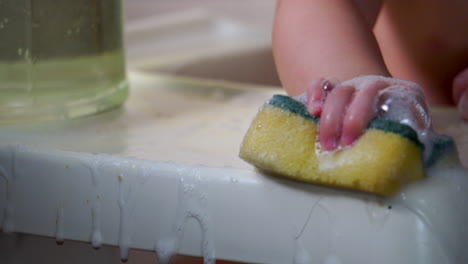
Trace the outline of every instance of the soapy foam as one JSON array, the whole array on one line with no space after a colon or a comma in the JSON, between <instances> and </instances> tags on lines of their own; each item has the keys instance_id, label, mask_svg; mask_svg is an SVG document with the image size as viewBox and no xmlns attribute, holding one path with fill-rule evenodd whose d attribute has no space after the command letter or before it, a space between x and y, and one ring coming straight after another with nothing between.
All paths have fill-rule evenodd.
<instances>
[{"instance_id":1,"label":"soapy foam","mask_svg":"<svg viewBox=\"0 0 468 264\"><path fill-rule=\"evenodd\" d=\"M393 86L381 91L380 95L383 101L380 104L380 110L377 114L377 118L399 122L409 126L417 132L419 141L425 146L424 156L424 160L427 161L431 152L434 139L437 135L432 130L431 120L429 116L427 106L421 104L421 102L414 90L403 90L399 87Z\"/></svg>"},{"instance_id":2,"label":"soapy foam","mask_svg":"<svg viewBox=\"0 0 468 264\"><path fill-rule=\"evenodd\" d=\"M305 105L306 105L307 101L307 93L304 93L299 95L295 97L292 98L299 102Z\"/></svg>"}]
</instances>

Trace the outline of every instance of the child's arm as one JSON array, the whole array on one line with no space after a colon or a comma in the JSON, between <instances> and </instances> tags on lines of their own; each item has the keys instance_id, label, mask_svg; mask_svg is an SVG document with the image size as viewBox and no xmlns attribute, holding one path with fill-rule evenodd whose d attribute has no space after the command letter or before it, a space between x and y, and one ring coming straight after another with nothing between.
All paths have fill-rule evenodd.
<instances>
[{"instance_id":1,"label":"child's arm","mask_svg":"<svg viewBox=\"0 0 468 264\"><path fill-rule=\"evenodd\" d=\"M273 37L273 47L275 59L282 83L289 94L297 95L303 92L310 86L312 82L321 78L336 78L341 81L347 80L362 75L389 75L372 30L379 7L373 8L375 10L366 10L368 14L363 13L353 0L278 0ZM375 0L361 1L362 5L376 3L380 2Z\"/></svg>"},{"instance_id":2,"label":"child's arm","mask_svg":"<svg viewBox=\"0 0 468 264\"><path fill-rule=\"evenodd\" d=\"M386 82L378 81L366 85L365 89L356 90L354 86L341 86L328 92L324 91L323 86L333 87L333 84L324 82L322 78L337 78L340 82L362 75L375 75L386 76L390 75L385 65L372 29L380 7L380 1L364 0L279 0L277 8L274 30L273 45L275 60L282 83L289 94L297 95L307 91L308 99L307 106L310 113L321 116L320 131L320 144L327 150L333 150L339 145L350 145L360 136L370 120L375 114L376 99L378 92L392 85Z\"/></svg>"}]
</instances>

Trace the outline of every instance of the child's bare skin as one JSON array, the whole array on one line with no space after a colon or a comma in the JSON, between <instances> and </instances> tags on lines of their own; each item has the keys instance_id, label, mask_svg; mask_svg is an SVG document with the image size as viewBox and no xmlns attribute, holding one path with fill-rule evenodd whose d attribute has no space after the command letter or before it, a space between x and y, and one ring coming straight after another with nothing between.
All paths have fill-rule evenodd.
<instances>
[{"instance_id":1,"label":"child's bare skin","mask_svg":"<svg viewBox=\"0 0 468 264\"><path fill-rule=\"evenodd\" d=\"M289 94L296 95L307 92L308 97L307 106L310 113L321 116L320 143L327 150L332 150L340 145L344 146L352 144L362 133L368 123L375 115L379 95L381 91L395 85L385 81L366 82L367 86L362 89L339 83L363 75L378 75L398 78L418 83L423 87L430 104L457 104L464 118L468 120L468 7L468 2L463 0L442 1L404 0L380 1L370 0L279 0L276 14L273 43L275 59L282 83ZM420 105L416 109L426 109L425 97L413 92L416 96L413 101ZM410 90L417 86L409 82L401 85L403 90ZM328 78L340 80L324 82Z\"/></svg>"}]
</instances>

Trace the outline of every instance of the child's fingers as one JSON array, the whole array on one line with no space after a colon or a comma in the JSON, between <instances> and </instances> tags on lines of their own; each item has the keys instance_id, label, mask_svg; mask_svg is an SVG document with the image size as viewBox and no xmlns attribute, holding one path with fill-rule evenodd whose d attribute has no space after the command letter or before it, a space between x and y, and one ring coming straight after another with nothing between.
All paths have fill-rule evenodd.
<instances>
[{"instance_id":1,"label":"child's fingers","mask_svg":"<svg viewBox=\"0 0 468 264\"><path fill-rule=\"evenodd\" d=\"M319 138L321 146L326 150L334 150L338 145L341 134L342 124L348 104L351 102L355 89L354 87L348 86L343 86L338 89L334 89L328 96L324 105L323 110L321 116L319 132Z\"/></svg>"},{"instance_id":2,"label":"child's fingers","mask_svg":"<svg viewBox=\"0 0 468 264\"><path fill-rule=\"evenodd\" d=\"M322 111L326 95L332 90L333 84L325 79L320 79L311 83L311 84L307 91L307 102L306 106L310 114L314 116L319 117Z\"/></svg>"},{"instance_id":3,"label":"child's fingers","mask_svg":"<svg viewBox=\"0 0 468 264\"><path fill-rule=\"evenodd\" d=\"M377 82L364 89L358 90L355 94L353 100L349 106L346 112L343 122L343 126L341 138L340 143L342 146L346 146L350 145L360 137L363 133L367 126L369 122L375 115L375 108L377 96L378 92L383 89L387 87L387 83L383 82Z\"/></svg>"}]
</instances>

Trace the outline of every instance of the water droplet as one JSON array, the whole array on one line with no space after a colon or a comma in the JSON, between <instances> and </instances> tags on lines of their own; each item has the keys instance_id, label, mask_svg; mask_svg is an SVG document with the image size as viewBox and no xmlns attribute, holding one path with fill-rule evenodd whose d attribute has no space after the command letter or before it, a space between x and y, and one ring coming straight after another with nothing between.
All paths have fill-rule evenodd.
<instances>
[{"instance_id":1,"label":"water droplet","mask_svg":"<svg viewBox=\"0 0 468 264\"><path fill-rule=\"evenodd\" d=\"M389 110L389 106L387 104L383 104L382 106L381 104L381 108L380 106L381 110L383 110L385 112L387 112Z\"/></svg>"}]
</instances>

